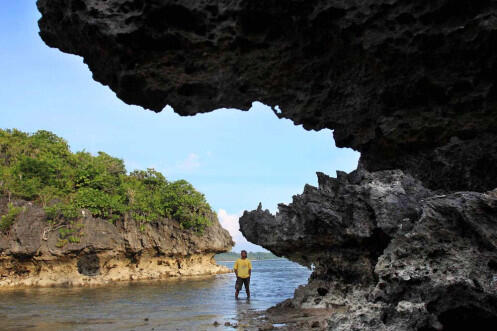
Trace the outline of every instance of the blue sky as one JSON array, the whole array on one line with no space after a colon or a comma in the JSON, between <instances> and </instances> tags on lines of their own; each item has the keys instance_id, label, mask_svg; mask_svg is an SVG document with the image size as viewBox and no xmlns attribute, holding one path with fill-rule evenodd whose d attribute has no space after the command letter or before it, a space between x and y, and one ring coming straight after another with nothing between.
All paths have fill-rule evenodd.
<instances>
[{"instance_id":1,"label":"blue sky","mask_svg":"<svg viewBox=\"0 0 497 331\"><path fill-rule=\"evenodd\" d=\"M259 202L274 212L279 202L290 203L292 195L301 193L305 184L317 185L315 171L321 171L334 176L336 170L352 171L356 167L359 154L349 149L339 149L335 147L331 131L325 130L319 132L307 131L287 120L278 120L269 108L255 101L250 112L223 109L193 117L179 117L169 108L158 114L125 104L116 97L110 89L92 80L91 73L80 57L69 55L48 47L39 39L37 21L40 15L33 0L10 1L2 0L0 4L0 128L17 128L30 133L40 129L49 130L66 139L74 151L85 149L93 153L104 151L125 161L128 170L154 168L164 173L169 180L186 179L204 194L225 227L229 229L237 243L234 249L262 250L259 246L247 243L238 231L238 217L243 211L256 208Z\"/></svg>"}]
</instances>

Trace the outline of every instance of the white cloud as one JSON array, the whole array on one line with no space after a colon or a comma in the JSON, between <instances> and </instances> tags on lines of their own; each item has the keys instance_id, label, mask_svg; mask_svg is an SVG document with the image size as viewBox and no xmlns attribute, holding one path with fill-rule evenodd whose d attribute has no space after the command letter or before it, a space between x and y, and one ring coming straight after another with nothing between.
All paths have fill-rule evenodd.
<instances>
[{"instance_id":1,"label":"white cloud","mask_svg":"<svg viewBox=\"0 0 497 331\"><path fill-rule=\"evenodd\" d=\"M233 247L233 251L239 251L243 249L250 251L265 251L262 247L248 242L239 230L239 219L242 213L234 214L229 214L225 209L219 209L217 213L221 226L227 230L230 234L235 242L235 246Z\"/></svg>"},{"instance_id":2,"label":"white cloud","mask_svg":"<svg viewBox=\"0 0 497 331\"><path fill-rule=\"evenodd\" d=\"M182 161L177 163L176 168L181 171L191 171L195 169L200 167L200 162L199 157L198 155L194 153L190 153L185 160Z\"/></svg>"},{"instance_id":3,"label":"white cloud","mask_svg":"<svg viewBox=\"0 0 497 331\"><path fill-rule=\"evenodd\" d=\"M224 228L229 231L229 232L233 238L243 235L239 232L239 225L238 221L240 216L242 215L238 214L228 214L226 210L222 209L219 209L218 213L218 218L223 228Z\"/></svg>"}]
</instances>

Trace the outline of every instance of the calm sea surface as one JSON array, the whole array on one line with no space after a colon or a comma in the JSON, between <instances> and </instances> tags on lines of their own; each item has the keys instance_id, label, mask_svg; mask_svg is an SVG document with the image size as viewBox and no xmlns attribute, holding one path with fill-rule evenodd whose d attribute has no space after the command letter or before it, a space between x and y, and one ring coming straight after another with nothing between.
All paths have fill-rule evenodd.
<instances>
[{"instance_id":1,"label":"calm sea surface","mask_svg":"<svg viewBox=\"0 0 497 331\"><path fill-rule=\"evenodd\" d=\"M0 291L0 330L201 330L214 329L213 322L217 321L223 325L226 321L235 322L238 314L243 311L265 309L292 296L295 288L307 282L311 271L299 265L285 260L272 260L270 261L253 261L253 272L251 282L251 301L246 301L243 289L237 302L234 298L235 274L229 274L200 278L177 279L157 282L117 284L113 286L89 288L50 288ZM233 262L220 262L232 269ZM222 330L225 326L219 326L216 330Z\"/></svg>"}]
</instances>

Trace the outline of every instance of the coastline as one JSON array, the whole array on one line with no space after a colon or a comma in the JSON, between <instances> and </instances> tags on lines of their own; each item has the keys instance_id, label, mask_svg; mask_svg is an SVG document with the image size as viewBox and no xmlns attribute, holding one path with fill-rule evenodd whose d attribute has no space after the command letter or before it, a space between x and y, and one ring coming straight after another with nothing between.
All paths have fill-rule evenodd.
<instances>
[{"instance_id":1,"label":"coastline","mask_svg":"<svg viewBox=\"0 0 497 331\"><path fill-rule=\"evenodd\" d=\"M43 287L79 287L112 285L119 282L154 281L192 277L212 276L219 274L230 273L231 269L213 262L212 258L213 254L197 254L185 257L170 257L142 256L139 261L132 261L124 256L113 256L109 254L99 254L92 257L93 261L98 261L98 271L93 274L89 272L81 273L81 262L76 258L45 260L32 260L21 262L5 256L0 256L0 289L11 289ZM87 266L87 271L91 271Z\"/></svg>"},{"instance_id":2,"label":"coastline","mask_svg":"<svg viewBox=\"0 0 497 331\"><path fill-rule=\"evenodd\" d=\"M0 288L75 286L84 286L105 285L113 282L143 280L157 280L175 277L209 275L228 273L230 268L215 263L214 255L227 250L232 246L232 240L227 231L216 221L200 235L191 230L183 230L177 221L169 219L143 224L132 219L124 218L112 223L102 219L94 218L86 212L74 222L65 225L59 230L47 231L46 213L40 206L21 200L15 202L22 210L8 232L0 232ZM72 241L61 239L61 230L71 233ZM0 198L0 207L7 205L7 201Z\"/></svg>"},{"instance_id":3,"label":"coastline","mask_svg":"<svg viewBox=\"0 0 497 331\"><path fill-rule=\"evenodd\" d=\"M269 261L274 261L283 260L287 260L284 258L279 258L275 259L264 259L256 260L250 259L251 262ZM236 260L216 260L217 263L222 262L236 262Z\"/></svg>"}]
</instances>

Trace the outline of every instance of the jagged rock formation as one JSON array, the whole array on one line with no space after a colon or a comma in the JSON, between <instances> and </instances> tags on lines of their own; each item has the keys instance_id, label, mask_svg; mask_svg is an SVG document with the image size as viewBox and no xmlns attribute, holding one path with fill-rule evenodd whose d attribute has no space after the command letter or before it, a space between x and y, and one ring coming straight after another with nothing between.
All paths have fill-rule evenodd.
<instances>
[{"instance_id":1,"label":"jagged rock formation","mask_svg":"<svg viewBox=\"0 0 497 331\"><path fill-rule=\"evenodd\" d=\"M158 112L168 103L181 115L192 115L222 107L248 108L255 99L282 110L277 114L309 129L333 128L337 146L353 148L361 152L360 169L348 175L340 173L336 180L319 173L319 188L309 187L288 206L281 206L276 217L261 209L244 215L240 224L246 237L280 255L317 267L308 286L299 289L290 304L296 307L341 307L319 326L340 330L452 330L468 327L482 329L497 318L497 292L492 281L496 266L497 109L497 1L443 0L421 1L393 0L186 1L166 0L90 0L58 1L37 0L41 14L40 35L48 45L83 57L97 80L113 89L120 99Z\"/></svg>"},{"instance_id":2,"label":"jagged rock formation","mask_svg":"<svg viewBox=\"0 0 497 331\"><path fill-rule=\"evenodd\" d=\"M143 228L135 220L127 219L117 221L115 225L108 221L94 218L87 212L76 221L59 228L71 231L74 242L61 240L59 229L53 229L49 233L43 209L31 203L16 200L16 204L24 209L7 233L0 232L0 287L37 286L51 286L58 285L71 286L104 284L118 281L160 279L180 276L205 275L228 272L227 268L216 264L213 257L216 253L225 252L234 244L228 232L216 221L206 229L203 235L180 229L178 222L170 220L145 224ZM0 213L6 209L6 199L0 199Z\"/></svg>"},{"instance_id":3,"label":"jagged rock formation","mask_svg":"<svg viewBox=\"0 0 497 331\"><path fill-rule=\"evenodd\" d=\"M345 282L368 281L374 279L373 273L376 261L403 223L404 227L419 218L421 211L419 201L431 195L431 191L427 190L415 179L397 170L372 173L357 171L347 175L339 171L337 180L322 173L318 173L319 188L307 185L302 195L294 196L293 203L287 206L280 203L278 215L274 216L260 206L256 211L245 212L240 221L241 231L248 240L258 243L277 254L286 256L308 266L315 265L315 275L338 277Z\"/></svg>"},{"instance_id":4,"label":"jagged rock formation","mask_svg":"<svg viewBox=\"0 0 497 331\"><path fill-rule=\"evenodd\" d=\"M323 323L333 330L447 330L476 328L489 331L497 320L497 283L493 278L497 271L497 190L488 193L460 192L447 195L438 195L423 187L420 182L398 170L369 173L361 169L347 175L339 172L337 180L318 173L319 187L306 186L303 194L294 197L293 204L279 206L279 211L275 216L260 208L251 212L245 212L240 221L241 229L248 240L259 244L279 255L283 255L303 264L315 266L308 286L298 289L294 298L283 304L292 307L311 308L341 308Z\"/></svg>"},{"instance_id":5,"label":"jagged rock formation","mask_svg":"<svg viewBox=\"0 0 497 331\"><path fill-rule=\"evenodd\" d=\"M362 162L368 170L402 169L421 179L433 188L485 191L497 186L496 154L497 56L494 46L497 39L497 2L485 0L445 0L423 1L393 0L312 0L273 1L261 0L215 1L139 0L57 0L38 0L38 6L42 16L39 23L41 36L48 45L83 57L97 81L109 86L123 101L159 111L169 103L180 115L191 115L223 107L246 109L256 100L281 108L281 117L288 118L308 129L333 128L337 146L354 148L362 153Z\"/></svg>"}]
</instances>

